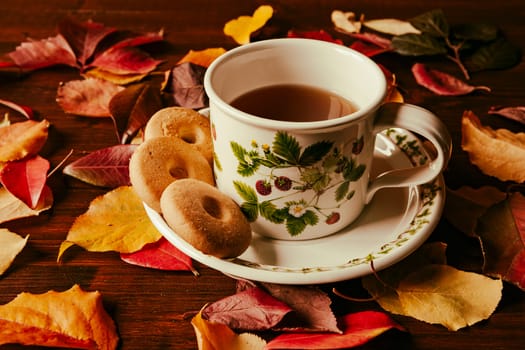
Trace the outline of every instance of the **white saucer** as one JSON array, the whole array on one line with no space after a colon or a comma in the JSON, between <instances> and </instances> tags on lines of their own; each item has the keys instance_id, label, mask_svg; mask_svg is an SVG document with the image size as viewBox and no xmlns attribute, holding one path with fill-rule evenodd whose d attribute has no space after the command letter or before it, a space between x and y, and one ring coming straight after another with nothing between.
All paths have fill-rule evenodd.
<instances>
[{"instance_id":1,"label":"white saucer","mask_svg":"<svg viewBox=\"0 0 525 350\"><path fill-rule=\"evenodd\" d=\"M371 273L370 260L374 260L374 270L379 271L403 259L420 246L434 230L441 216L445 197L445 185L441 176L434 181L425 185L406 188L396 188L380 190L355 222L339 232L324 238L302 241L287 241L268 239L255 234L249 248L240 256L234 259L221 259L205 254L194 248L170 229L160 214L145 205L146 212L153 223L165 238L190 257L210 267L235 277L258 281L285 284L319 284L339 281L360 277ZM426 161L426 153L416 137L402 129L391 129L377 136L372 173L377 174L396 166L408 166Z\"/></svg>"}]
</instances>

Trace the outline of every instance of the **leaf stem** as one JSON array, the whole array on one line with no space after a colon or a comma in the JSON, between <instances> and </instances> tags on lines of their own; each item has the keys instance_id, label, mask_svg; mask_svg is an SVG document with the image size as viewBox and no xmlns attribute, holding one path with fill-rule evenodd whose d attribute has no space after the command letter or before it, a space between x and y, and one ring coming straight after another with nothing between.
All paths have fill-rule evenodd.
<instances>
[{"instance_id":1,"label":"leaf stem","mask_svg":"<svg viewBox=\"0 0 525 350\"><path fill-rule=\"evenodd\" d=\"M464 76L466 80L470 80L470 75L467 68L465 66L461 59L460 52L461 46L462 48L463 43L456 45L452 44L447 36L445 39L447 46L451 49L454 54L453 56L451 55L446 55L446 57L455 63L459 68Z\"/></svg>"}]
</instances>

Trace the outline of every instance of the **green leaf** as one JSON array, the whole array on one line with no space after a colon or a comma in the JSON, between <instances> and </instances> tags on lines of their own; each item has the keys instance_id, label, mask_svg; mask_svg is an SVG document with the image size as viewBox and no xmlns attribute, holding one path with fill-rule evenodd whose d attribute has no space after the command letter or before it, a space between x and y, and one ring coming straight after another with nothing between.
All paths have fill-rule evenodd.
<instances>
[{"instance_id":1,"label":"green leaf","mask_svg":"<svg viewBox=\"0 0 525 350\"><path fill-rule=\"evenodd\" d=\"M325 155L329 152L333 145L333 142L327 141L322 141L315 143L306 147L299 160L299 166L310 166L322 160Z\"/></svg>"},{"instance_id":2,"label":"green leaf","mask_svg":"<svg viewBox=\"0 0 525 350\"><path fill-rule=\"evenodd\" d=\"M458 39L465 40L472 40L484 42L489 42L494 40L498 38L499 30L497 26L491 24L475 23L468 23L466 24L462 24L456 25L452 28L451 32L453 37Z\"/></svg>"},{"instance_id":3,"label":"green leaf","mask_svg":"<svg viewBox=\"0 0 525 350\"><path fill-rule=\"evenodd\" d=\"M422 34L406 34L393 37L391 43L392 46L396 52L402 55L411 56L436 55L445 54L447 53L447 48L445 42L441 39L436 38L423 32Z\"/></svg>"},{"instance_id":4,"label":"green leaf","mask_svg":"<svg viewBox=\"0 0 525 350\"><path fill-rule=\"evenodd\" d=\"M520 50L505 39L499 39L487 45L482 46L477 50L466 60L465 64L468 69L473 72L492 69L504 69L512 67L519 63L521 59L521 55Z\"/></svg>"},{"instance_id":5,"label":"green leaf","mask_svg":"<svg viewBox=\"0 0 525 350\"><path fill-rule=\"evenodd\" d=\"M257 195L254 189L249 186L248 184L238 181L234 181L233 184L236 191L242 199L250 203L257 203L258 201Z\"/></svg>"},{"instance_id":6,"label":"green leaf","mask_svg":"<svg viewBox=\"0 0 525 350\"><path fill-rule=\"evenodd\" d=\"M285 160L289 163L295 165L299 165L299 163L301 148L298 142L295 137L291 136L287 133L282 131L278 131L274 137L273 148L273 152Z\"/></svg>"},{"instance_id":7,"label":"green leaf","mask_svg":"<svg viewBox=\"0 0 525 350\"><path fill-rule=\"evenodd\" d=\"M441 9L434 9L411 19L409 21L414 27L422 32L430 35L436 37L447 38L449 35L449 26L444 13Z\"/></svg>"},{"instance_id":8,"label":"green leaf","mask_svg":"<svg viewBox=\"0 0 525 350\"><path fill-rule=\"evenodd\" d=\"M346 195L348 192L350 184L350 181L344 181L336 190L335 194L335 198L338 202L344 199Z\"/></svg>"}]
</instances>

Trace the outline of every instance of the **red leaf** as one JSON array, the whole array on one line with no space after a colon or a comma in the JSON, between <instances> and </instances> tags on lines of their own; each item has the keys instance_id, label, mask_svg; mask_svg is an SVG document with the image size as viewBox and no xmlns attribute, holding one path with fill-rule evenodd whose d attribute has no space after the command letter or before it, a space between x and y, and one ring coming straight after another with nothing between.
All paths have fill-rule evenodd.
<instances>
[{"instance_id":1,"label":"red leaf","mask_svg":"<svg viewBox=\"0 0 525 350\"><path fill-rule=\"evenodd\" d=\"M525 107L521 106L516 106L518 107L491 107L488 113L490 114L494 114L499 115L518 122L525 124Z\"/></svg>"},{"instance_id":2,"label":"red leaf","mask_svg":"<svg viewBox=\"0 0 525 350\"><path fill-rule=\"evenodd\" d=\"M28 106L22 105L17 104L10 101L0 99L0 104L2 104L18 112L30 120L34 118L34 114L32 109Z\"/></svg>"},{"instance_id":3,"label":"red leaf","mask_svg":"<svg viewBox=\"0 0 525 350\"><path fill-rule=\"evenodd\" d=\"M162 29L158 32L152 32L141 35L128 38L120 41L116 44L112 46L113 49L129 47L134 47L161 41L163 40L164 33Z\"/></svg>"},{"instance_id":4,"label":"red leaf","mask_svg":"<svg viewBox=\"0 0 525 350\"><path fill-rule=\"evenodd\" d=\"M127 47L113 47L105 51L94 59L94 60L88 67L96 67L102 70L110 73L119 75L136 74L147 74L153 71L162 61L153 59L149 54L137 48L125 46Z\"/></svg>"},{"instance_id":5,"label":"red leaf","mask_svg":"<svg viewBox=\"0 0 525 350\"><path fill-rule=\"evenodd\" d=\"M39 156L36 156L18 161L9 162L5 164L0 173L0 182L9 192L22 201L29 207L33 209L36 208L46 183L47 177L47 172L50 166L49 162L45 159Z\"/></svg>"},{"instance_id":6,"label":"red leaf","mask_svg":"<svg viewBox=\"0 0 525 350\"><path fill-rule=\"evenodd\" d=\"M292 38L303 38L312 39L330 42L338 44L343 44L342 40L334 38L328 33L323 30L315 31L302 31L298 32L296 31L290 30L287 35L287 37Z\"/></svg>"},{"instance_id":7,"label":"red leaf","mask_svg":"<svg viewBox=\"0 0 525 350\"><path fill-rule=\"evenodd\" d=\"M111 100L116 94L124 89L124 88L107 81L94 78L86 78L88 79L71 81L60 85L57 91L56 101L66 113L91 117L110 117L109 104Z\"/></svg>"},{"instance_id":8,"label":"red leaf","mask_svg":"<svg viewBox=\"0 0 525 350\"><path fill-rule=\"evenodd\" d=\"M386 52L391 51L391 49L378 46L377 45L366 42L359 40L353 42L349 47L367 56L368 57L373 57Z\"/></svg>"},{"instance_id":9,"label":"red leaf","mask_svg":"<svg viewBox=\"0 0 525 350\"><path fill-rule=\"evenodd\" d=\"M167 73L163 91L169 94L171 94L174 100L174 104L183 107L197 109L202 108L207 106L208 100L204 90L203 81L206 68L189 62L183 62L185 63L178 64Z\"/></svg>"},{"instance_id":10,"label":"red leaf","mask_svg":"<svg viewBox=\"0 0 525 350\"><path fill-rule=\"evenodd\" d=\"M62 64L78 68L78 66L75 55L73 51L63 36L59 34L54 37L52 37L38 41L29 41L21 44L12 52L7 55L20 67L24 69L32 70L55 65Z\"/></svg>"},{"instance_id":11,"label":"red leaf","mask_svg":"<svg viewBox=\"0 0 525 350\"><path fill-rule=\"evenodd\" d=\"M401 331L406 331L403 327L394 322L389 316L383 313L374 311L365 311L357 313L349 314L339 318L339 321L343 330L343 334L327 333L303 333L283 334L276 337L267 344L266 349L343 349L362 345L381 334L392 329L397 329Z\"/></svg>"},{"instance_id":12,"label":"red leaf","mask_svg":"<svg viewBox=\"0 0 525 350\"><path fill-rule=\"evenodd\" d=\"M446 73L436 70L430 69L423 64L417 63L412 66L412 72L418 84L439 95L456 96L468 94L476 90L482 90L490 92L490 88L483 86L472 86Z\"/></svg>"},{"instance_id":13,"label":"red leaf","mask_svg":"<svg viewBox=\"0 0 525 350\"><path fill-rule=\"evenodd\" d=\"M376 34L368 33L349 33L350 36L357 40L377 46L386 50L394 50L391 46L391 40L387 38L380 36Z\"/></svg>"},{"instance_id":14,"label":"red leaf","mask_svg":"<svg viewBox=\"0 0 525 350\"><path fill-rule=\"evenodd\" d=\"M222 299L207 306L202 311L202 316L209 321L224 324L234 330L257 331L270 329L279 323L285 315L292 311L288 305L276 299L258 287L253 287Z\"/></svg>"},{"instance_id":15,"label":"red leaf","mask_svg":"<svg viewBox=\"0 0 525 350\"><path fill-rule=\"evenodd\" d=\"M137 145L117 145L98 150L87 155L69 164L63 169L63 173L90 184L101 187L114 188L121 186L130 186L129 173L129 160Z\"/></svg>"},{"instance_id":16,"label":"red leaf","mask_svg":"<svg viewBox=\"0 0 525 350\"><path fill-rule=\"evenodd\" d=\"M116 28L106 27L102 24L90 21L83 22L79 22L72 19L67 19L59 23L58 30L66 39L75 53L81 65L84 66L86 62L93 54L101 41L110 34L116 31Z\"/></svg>"},{"instance_id":17,"label":"red leaf","mask_svg":"<svg viewBox=\"0 0 525 350\"><path fill-rule=\"evenodd\" d=\"M162 238L156 242L145 245L141 250L133 253L121 253L120 256L123 261L131 264L149 268L170 271L191 271L195 274L199 274L194 270L191 258L184 254L164 238Z\"/></svg>"}]
</instances>

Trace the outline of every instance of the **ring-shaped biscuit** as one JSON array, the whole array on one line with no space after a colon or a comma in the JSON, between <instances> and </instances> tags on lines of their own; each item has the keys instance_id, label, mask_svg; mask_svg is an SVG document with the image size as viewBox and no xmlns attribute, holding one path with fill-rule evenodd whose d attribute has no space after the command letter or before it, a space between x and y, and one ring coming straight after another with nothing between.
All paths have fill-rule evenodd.
<instances>
[{"instance_id":1,"label":"ring-shaped biscuit","mask_svg":"<svg viewBox=\"0 0 525 350\"><path fill-rule=\"evenodd\" d=\"M213 158L211 132L209 118L206 117L192 109L180 107L167 107L156 112L149 120L146 125L144 132L144 140L156 137L165 136L177 137L198 150L207 160L211 164L213 164Z\"/></svg>"},{"instance_id":2,"label":"ring-shaped biscuit","mask_svg":"<svg viewBox=\"0 0 525 350\"><path fill-rule=\"evenodd\" d=\"M164 218L173 231L183 239L201 252L221 258L228 258L235 257L243 253L250 245L252 234L250 225L240 208L230 197L220 191L215 187L204 182L188 178L175 181L166 188L161 197L161 207Z\"/></svg>"},{"instance_id":3,"label":"ring-shaped biscuit","mask_svg":"<svg viewBox=\"0 0 525 350\"><path fill-rule=\"evenodd\" d=\"M153 209L159 212L161 211L160 202L161 195L165 188L175 180L185 178L192 178L200 180L212 185L214 184L213 172L211 166L201 153L197 151L186 143L175 137L164 136L149 139L145 141L137 147L130 159L129 168L130 181L138 196L149 206Z\"/></svg>"}]
</instances>

